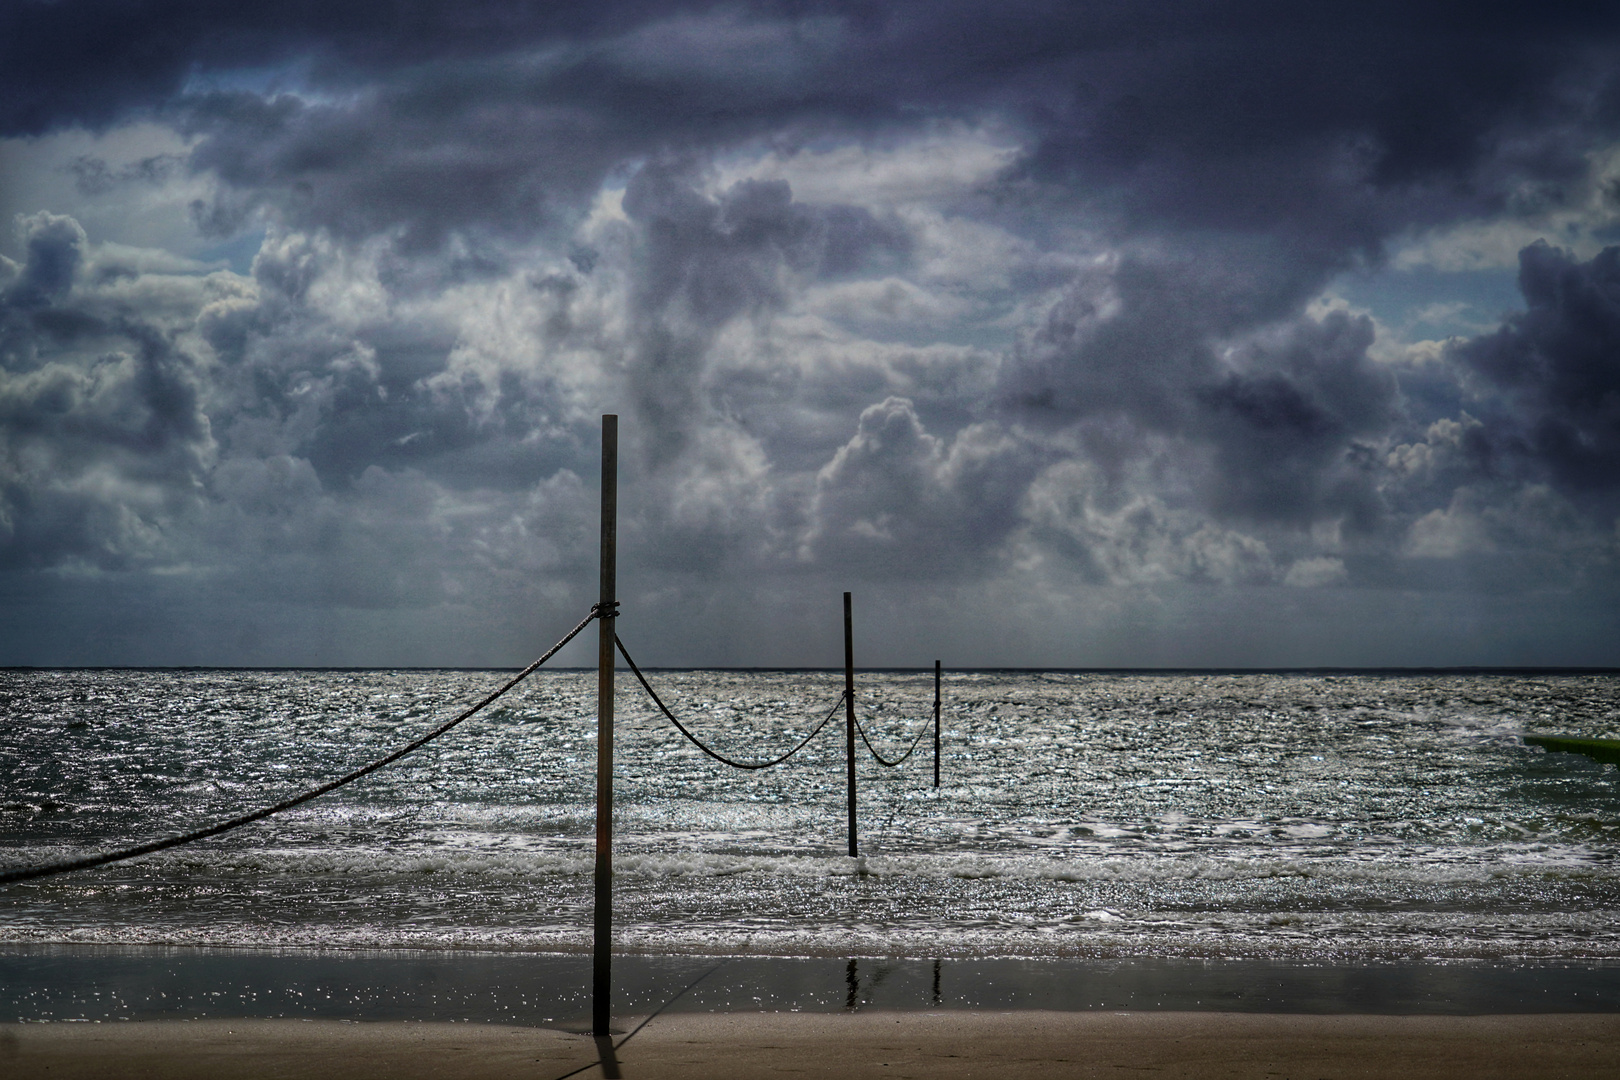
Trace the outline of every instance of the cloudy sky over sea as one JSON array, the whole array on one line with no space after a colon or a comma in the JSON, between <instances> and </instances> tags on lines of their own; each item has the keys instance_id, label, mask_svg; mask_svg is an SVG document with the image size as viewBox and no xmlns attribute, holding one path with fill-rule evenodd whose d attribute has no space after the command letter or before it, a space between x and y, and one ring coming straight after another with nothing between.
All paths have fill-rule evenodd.
<instances>
[{"instance_id":1,"label":"cloudy sky over sea","mask_svg":"<svg viewBox=\"0 0 1620 1080\"><path fill-rule=\"evenodd\" d=\"M841 661L839 592L854 590L863 662L949 666L1620 664L1620 84L1620 18L1596 4L932 3L409 2L9 0L0 13L0 664L481 665L525 662L580 617L594 597L598 415L621 414L624 635L642 661L686 665L832 665Z\"/></svg>"}]
</instances>

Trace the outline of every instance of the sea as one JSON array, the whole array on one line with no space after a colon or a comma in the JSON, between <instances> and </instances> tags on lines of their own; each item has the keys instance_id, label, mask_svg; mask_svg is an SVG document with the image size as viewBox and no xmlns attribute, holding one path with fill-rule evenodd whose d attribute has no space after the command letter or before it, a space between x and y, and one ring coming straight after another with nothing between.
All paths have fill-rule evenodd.
<instances>
[{"instance_id":1,"label":"sea","mask_svg":"<svg viewBox=\"0 0 1620 1080\"><path fill-rule=\"evenodd\" d=\"M857 713L874 749L891 760L917 742L905 763L886 768L856 739L857 856L851 858L841 670L654 670L646 678L693 734L727 757L754 762L783 754L835 709L833 720L797 754L774 768L746 772L713 760L675 729L624 670L616 678L613 946L625 963L703 970L708 961L891 966L895 979L939 992L940 966L1077 963L1162 972L1167 986L1190 964L1242 972L1440 967L1585 972L1599 986L1620 986L1620 787L1615 766L1524 744L1523 734L1620 737L1620 673L1553 671L1216 672L944 671L935 784L934 671L857 671ZM497 965L539 955L582 964L592 942L597 673L543 669L488 709L394 765L294 810L208 840L103 868L0 887L0 999L7 978L37 993L65 963L147 956L480 956ZM496 688L510 673L472 670L25 670L0 671L0 869L45 863L191 830L317 786L420 735Z\"/></svg>"}]
</instances>

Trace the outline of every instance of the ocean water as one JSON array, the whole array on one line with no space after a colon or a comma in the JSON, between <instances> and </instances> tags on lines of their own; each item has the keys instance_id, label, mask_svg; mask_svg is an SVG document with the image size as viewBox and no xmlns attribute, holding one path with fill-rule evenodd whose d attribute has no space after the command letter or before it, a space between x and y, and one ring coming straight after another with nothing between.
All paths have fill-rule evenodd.
<instances>
[{"instance_id":1,"label":"ocean water","mask_svg":"<svg viewBox=\"0 0 1620 1080\"><path fill-rule=\"evenodd\" d=\"M1171 674L946 672L941 787L933 788L931 738L900 769L881 769L859 745L859 859L846 856L844 735L841 716L785 766L756 773L727 769L686 743L621 672L616 767L616 947L623 952L675 956L1089 959L1353 965L1423 961L1600 965L1620 958L1620 787L1614 767L1523 745L1525 732L1620 737L1620 676L1608 674ZM101 869L0 888L0 946L180 946L276 949L588 951L590 941L595 741L595 672L543 671L486 712L398 764L298 809L219 838ZM0 866L28 865L175 833L281 799L356 766L429 729L500 683L501 673L469 671L227 671L29 670L0 672ZM842 673L683 671L648 674L688 725L728 755L756 759L784 751L835 703ZM877 747L892 756L930 719L933 672L858 673L859 710Z\"/></svg>"}]
</instances>

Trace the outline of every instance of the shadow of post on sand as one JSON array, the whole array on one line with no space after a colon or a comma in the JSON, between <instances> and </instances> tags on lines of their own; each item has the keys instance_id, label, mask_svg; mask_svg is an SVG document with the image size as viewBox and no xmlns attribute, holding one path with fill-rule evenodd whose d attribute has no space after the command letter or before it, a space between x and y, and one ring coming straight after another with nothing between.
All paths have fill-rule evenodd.
<instances>
[{"instance_id":1,"label":"shadow of post on sand","mask_svg":"<svg viewBox=\"0 0 1620 1080\"><path fill-rule=\"evenodd\" d=\"M612 1037L607 1035L598 1035L593 1036L605 1080L621 1080L621 1074Z\"/></svg>"}]
</instances>

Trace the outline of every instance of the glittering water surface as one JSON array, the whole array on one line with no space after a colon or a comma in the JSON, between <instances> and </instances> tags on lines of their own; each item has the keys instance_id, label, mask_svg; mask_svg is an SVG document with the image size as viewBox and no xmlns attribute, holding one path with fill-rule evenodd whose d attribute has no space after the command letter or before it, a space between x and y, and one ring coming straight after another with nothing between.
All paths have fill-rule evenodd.
<instances>
[{"instance_id":1,"label":"glittering water surface","mask_svg":"<svg viewBox=\"0 0 1620 1080\"><path fill-rule=\"evenodd\" d=\"M1620 736L1620 677L1492 675L1129 675L1012 672L946 675L942 788L933 789L930 739L896 771L860 760L860 861L845 856L844 732L838 719L785 767L744 774L707 759L650 710L632 681L622 682L617 750L616 939L622 949L666 953L949 956L1200 956L1300 960L1620 958L1620 807L1614 767L1523 746L1520 733ZM0 942L40 942L575 950L589 947L595 748L595 674L551 671L421 752L340 792L236 833L134 862L0 890ZM490 672L0 671L0 865L26 864L154 838L274 801L347 770L428 729L501 681ZM842 676L824 672L677 672L652 676L668 700L723 753L763 758L792 745L835 702ZM885 755L902 750L931 710L932 673L860 675L861 713Z\"/></svg>"}]
</instances>

